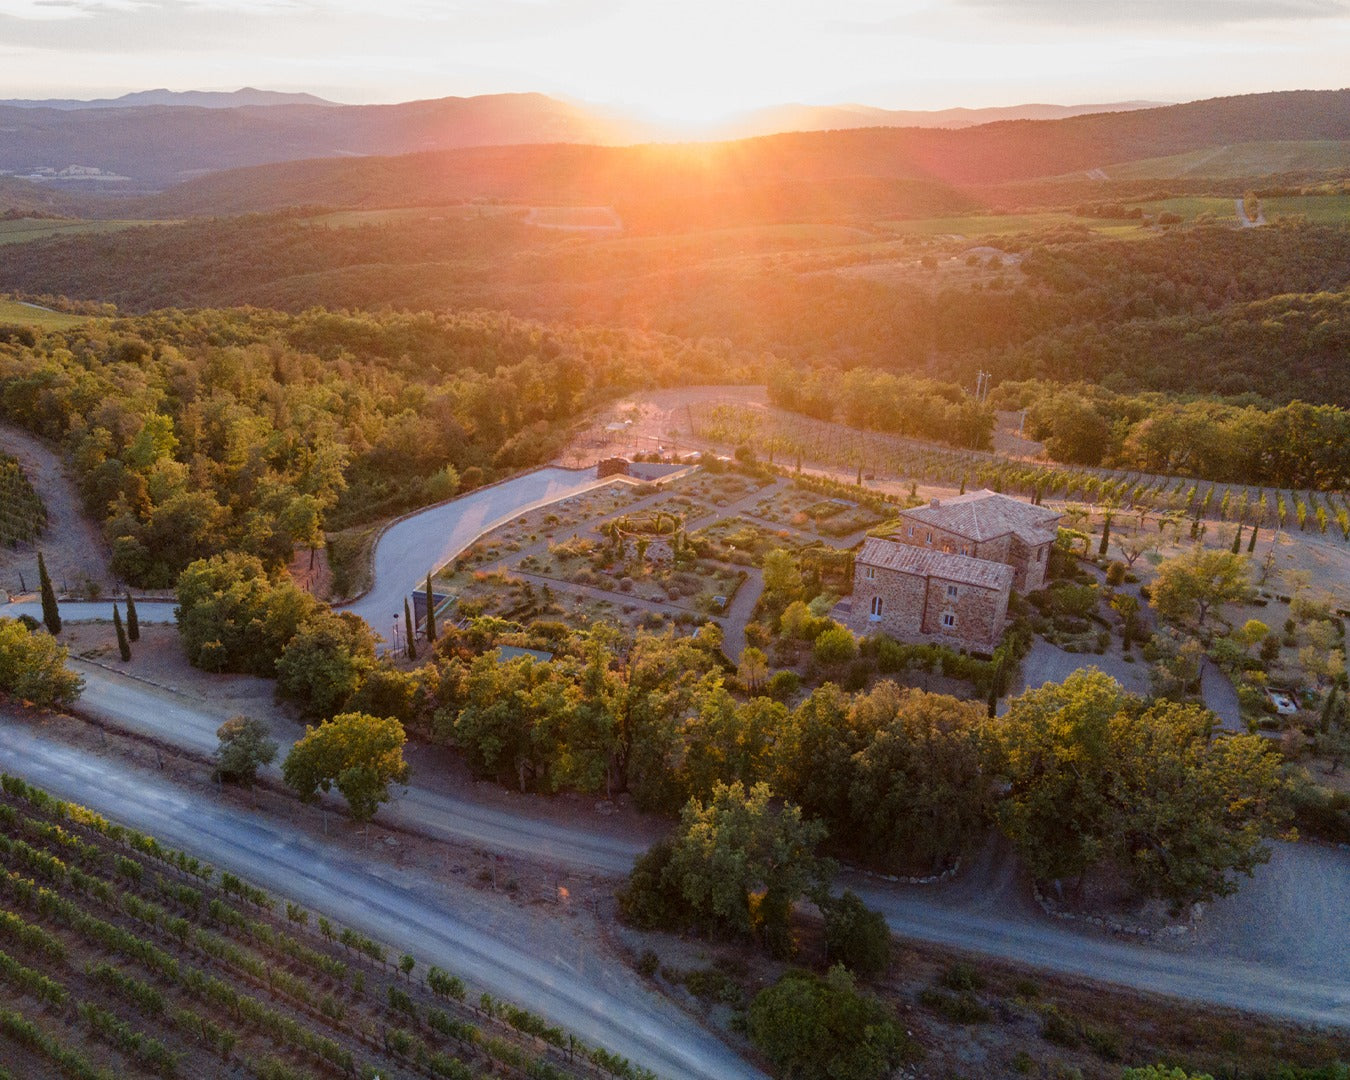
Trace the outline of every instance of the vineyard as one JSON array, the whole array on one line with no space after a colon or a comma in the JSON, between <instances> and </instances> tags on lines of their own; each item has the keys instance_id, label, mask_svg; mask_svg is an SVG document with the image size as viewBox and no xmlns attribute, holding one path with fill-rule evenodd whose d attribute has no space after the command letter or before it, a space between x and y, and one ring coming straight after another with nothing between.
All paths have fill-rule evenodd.
<instances>
[{"instance_id":1,"label":"vineyard","mask_svg":"<svg viewBox=\"0 0 1350 1080\"><path fill-rule=\"evenodd\" d=\"M32 487L18 461L0 452L0 544L12 547L24 542L33 542L47 526L47 511L41 499Z\"/></svg>"},{"instance_id":2,"label":"vineyard","mask_svg":"<svg viewBox=\"0 0 1350 1080\"><path fill-rule=\"evenodd\" d=\"M0 1078L58 1076L76 1080L151 1078L255 1077L259 1080L317 1080L328 1077L559 1080L563 1078L651 1080L651 1074L601 1049L589 1047L537 1016L485 994L472 1001L461 979L318 916L76 805L63 802L15 777L0 774Z\"/></svg>"},{"instance_id":3,"label":"vineyard","mask_svg":"<svg viewBox=\"0 0 1350 1080\"><path fill-rule=\"evenodd\" d=\"M691 407L687 412L692 436L731 448L744 446L772 464L789 465L806 461L848 468L869 476L1023 495L1038 503L1046 499L1134 510L1182 520L1212 519L1266 528L1337 533L1350 542L1350 501L1345 492L1298 491L1224 484L1189 478L1074 467L1006 458L992 453L944 448L902 437L855 429L786 412L708 401Z\"/></svg>"}]
</instances>

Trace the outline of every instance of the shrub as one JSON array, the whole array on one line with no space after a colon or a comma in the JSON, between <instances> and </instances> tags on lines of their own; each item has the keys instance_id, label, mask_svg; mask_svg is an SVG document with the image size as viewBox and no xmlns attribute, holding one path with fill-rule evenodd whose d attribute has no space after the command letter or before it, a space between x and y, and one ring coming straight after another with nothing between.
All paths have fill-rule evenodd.
<instances>
[{"instance_id":1,"label":"shrub","mask_svg":"<svg viewBox=\"0 0 1350 1080\"><path fill-rule=\"evenodd\" d=\"M883 975L890 965L892 949L891 933L883 915L868 908L854 892L847 890L837 899L827 900L822 905L827 959L830 964L842 964L865 980Z\"/></svg>"},{"instance_id":2,"label":"shrub","mask_svg":"<svg viewBox=\"0 0 1350 1080\"><path fill-rule=\"evenodd\" d=\"M857 642L851 631L839 624L834 624L816 637L813 653L817 662L827 666L837 666L850 662L857 654Z\"/></svg>"},{"instance_id":3,"label":"shrub","mask_svg":"<svg viewBox=\"0 0 1350 1080\"><path fill-rule=\"evenodd\" d=\"M847 969L836 965L824 979L807 972L790 972L755 996L749 1010L748 1031L755 1044L772 1062L778 1074L804 1080L825 1080L846 1076L854 1080L883 1080L902 1061L916 1057L919 1051L883 1004L875 998L857 991Z\"/></svg>"}]
</instances>

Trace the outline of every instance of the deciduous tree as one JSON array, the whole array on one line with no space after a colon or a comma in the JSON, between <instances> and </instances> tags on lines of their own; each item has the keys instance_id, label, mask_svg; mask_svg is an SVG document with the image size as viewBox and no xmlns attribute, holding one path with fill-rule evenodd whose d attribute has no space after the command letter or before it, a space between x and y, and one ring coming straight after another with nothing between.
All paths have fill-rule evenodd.
<instances>
[{"instance_id":1,"label":"deciduous tree","mask_svg":"<svg viewBox=\"0 0 1350 1080\"><path fill-rule=\"evenodd\" d=\"M0 692L42 707L58 707L73 704L78 698L84 686L83 679L65 667L69 652L49 635L35 632L19 620L0 618Z\"/></svg>"},{"instance_id":2,"label":"deciduous tree","mask_svg":"<svg viewBox=\"0 0 1350 1080\"><path fill-rule=\"evenodd\" d=\"M1228 551L1208 550L1199 544L1182 554L1159 564L1151 595L1153 605L1164 618L1176 622L1193 622L1202 627L1212 606L1244 600L1250 591L1250 577L1247 564L1243 557Z\"/></svg>"},{"instance_id":3,"label":"deciduous tree","mask_svg":"<svg viewBox=\"0 0 1350 1080\"><path fill-rule=\"evenodd\" d=\"M258 719L237 715L225 721L217 730L216 773L220 779L250 787L255 781L258 770L274 761L278 750L278 743L269 737L267 726Z\"/></svg>"},{"instance_id":4,"label":"deciduous tree","mask_svg":"<svg viewBox=\"0 0 1350 1080\"><path fill-rule=\"evenodd\" d=\"M748 790L739 782L729 785L717 784L706 803L692 798L683 810L669 868L684 900L697 918L740 934L758 932L775 952L785 952L788 918L792 903L832 875L832 864L817 857L814 851L827 832L821 823L804 819L799 808L790 804L775 808L767 784L758 784Z\"/></svg>"},{"instance_id":5,"label":"deciduous tree","mask_svg":"<svg viewBox=\"0 0 1350 1080\"><path fill-rule=\"evenodd\" d=\"M407 783L409 769L403 759L405 732L397 720L347 712L318 727L307 727L304 737L293 746L283 764L283 779L305 801L314 801L320 791L326 792L335 786L347 801L352 817L358 821L368 821L389 797L389 783Z\"/></svg>"}]
</instances>

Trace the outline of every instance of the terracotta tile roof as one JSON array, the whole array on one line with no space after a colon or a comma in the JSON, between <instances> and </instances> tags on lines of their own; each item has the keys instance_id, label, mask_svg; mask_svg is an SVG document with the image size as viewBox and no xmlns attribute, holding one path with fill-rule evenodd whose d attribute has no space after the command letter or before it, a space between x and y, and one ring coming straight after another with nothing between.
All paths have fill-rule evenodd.
<instances>
[{"instance_id":1,"label":"terracotta tile roof","mask_svg":"<svg viewBox=\"0 0 1350 1080\"><path fill-rule=\"evenodd\" d=\"M1002 563L929 549L874 537L866 540L856 560L857 564L868 565L924 577L931 577L946 581L997 590L1011 588L1015 574L1013 567Z\"/></svg>"},{"instance_id":2,"label":"terracotta tile roof","mask_svg":"<svg viewBox=\"0 0 1350 1080\"><path fill-rule=\"evenodd\" d=\"M979 491L935 501L931 504L901 511L901 517L939 528L977 542L990 540L1011 533L1030 546L1055 541L1060 514L1055 511L987 490Z\"/></svg>"}]
</instances>

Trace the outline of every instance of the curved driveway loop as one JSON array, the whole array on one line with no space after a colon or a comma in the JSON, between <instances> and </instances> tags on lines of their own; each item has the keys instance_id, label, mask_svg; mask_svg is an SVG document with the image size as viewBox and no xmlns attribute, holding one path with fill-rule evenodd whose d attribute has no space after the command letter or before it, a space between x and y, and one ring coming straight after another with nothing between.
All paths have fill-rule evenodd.
<instances>
[{"instance_id":1,"label":"curved driveway loop","mask_svg":"<svg viewBox=\"0 0 1350 1080\"><path fill-rule=\"evenodd\" d=\"M338 608L360 615L378 634L388 630L394 617L402 618L404 599L425 585L426 576L448 563L481 535L529 511L613 481L596 479L594 469L580 471L557 468L543 468L415 513L392 524L380 535L375 548L372 589L356 601Z\"/></svg>"}]
</instances>

